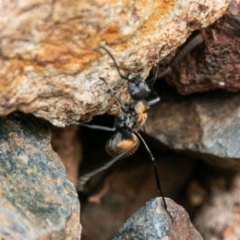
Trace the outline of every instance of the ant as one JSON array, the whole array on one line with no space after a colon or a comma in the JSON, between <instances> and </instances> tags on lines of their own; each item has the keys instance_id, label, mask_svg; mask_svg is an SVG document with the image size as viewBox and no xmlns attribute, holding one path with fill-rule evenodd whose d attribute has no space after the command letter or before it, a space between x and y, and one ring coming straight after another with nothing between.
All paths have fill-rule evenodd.
<instances>
[{"instance_id":1,"label":"ant","mask_svg":"<svg viewBox=\"0 0 240 240\"><path fill-rule=\"evenodd\" d=\"M120 159L128 157L136 152L141 142L144 146L153 164L156 183L160 194L162 198L164 208L167 210L167 204L162 189L155 159L151 151L143 138L139 132L144 126L147 118L147 112L152 105L160 101L159 95L151 100L146 100L153 91L152 89L157 79L161 78L172 71L172 67L184 57L190 50L203 41L203 37L199 34L188 43L168 68L159 74L158 71L158 66L155 68L154 77L146 82L139 73L131 78L122 74L115 59L109 50L103 46L99 46L94 50L103 50L111 57L120 77L128 81L128 90L130 97L130 101L124 103L110 85L102 78L100 78L106 85L121 107L121 113L115 118L113 127L111 128L103 126L94 125L90 125L79 122L74 123L88 128L114 132L106 144L106 152L114 159L97 169L85 174L79 178L77 190L80 192L82 191L86 182L95 175L107 169Z\"/></svg>"}]
</instances>

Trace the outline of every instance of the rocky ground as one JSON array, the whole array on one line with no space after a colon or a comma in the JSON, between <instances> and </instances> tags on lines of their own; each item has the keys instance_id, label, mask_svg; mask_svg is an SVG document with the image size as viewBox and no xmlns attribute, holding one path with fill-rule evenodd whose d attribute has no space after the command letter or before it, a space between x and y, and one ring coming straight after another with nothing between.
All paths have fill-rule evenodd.
<instances>
[{"instance_id":1,"label":"rocky ground","mask_svg":"<svg viewBox=\"0 0 240 240\"><path fill-rule=\"evenodd\" d=\"M124 239L181 239L240 240L240 162L240 79L240 16L240 1L174 1L135 3L109 2L107 6L100 3L54 1L45 0L32 4L27 1L12 2L8 4L0 3L1 20L0 25L0 182L1 203L0 216L1 222L0 239L83 239L87 240ZM156 81L154 90L162 100L150 108L145 129L141 133L156 160L162 187L167 205L167 210L157 189L151 160L142 144L134 155L117 163L106 171L91 179L86 185L82 193L77 194L76 190L78 177L108 162L111 158L105 153L105 145L111 133L70 124L74 121L93 121L89 123L112 127L114 118L119 112L119 107L101 78L108 82L125 102L129 99L125 80L121 80L111 59L103 52L94 52L94 47L102 44L108 47L116 58L122 73L139 73L146 77L151 69L159 60L160 72L171 65L173 57L185 46L178 48L187 38L200 34L204 40L177 64L167 76Z\"/></svg>"}]
</instances>

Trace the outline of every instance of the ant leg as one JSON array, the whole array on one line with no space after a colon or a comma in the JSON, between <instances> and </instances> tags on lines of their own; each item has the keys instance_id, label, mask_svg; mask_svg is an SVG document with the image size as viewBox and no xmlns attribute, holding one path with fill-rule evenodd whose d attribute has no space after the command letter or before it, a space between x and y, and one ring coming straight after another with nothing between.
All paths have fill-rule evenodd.
<instances>
[{"instance_id":1,"label":"ant leg","mask_svg":"<svg viewBox=\"0 0 240 240\"><path fill-rule=\"evenodd\" d=\"M110 85L105 81L106 80L100 77L101 80L104 81L104 82L108 87L111 93L116 99L117 101L120 105L123 112L127 113L129 112L128 110L120 98Z\"/></svg>"},{"instance_id":2,"label":"ant leg","mask_svg":"<svg viewBox=\"0 0 240 240\"><path fill-rule=\"evenodd\" d=\"M109 50L102 46L97 46L95 49L95 50L102 49L106 51L109 56L110 56L113 61L116 68L120 77L124 79L129 81L128 77L125 76L121 74L118 66L115 59L112 54L111 54Z\"/></svg>"},{"instance_id":3,"label":"ant leg","mask_svg":"<svg viewBox=\"0 0 240 240\"><path fill-rule=\"evenodd\" d=\"M189 41L174 59L171 64L171 67L173 67L185 57L187 53L188 53L194 48L201 43L204 42L204 39L201 34L199 34L197 35Z\"/></svg>"},{"instance_id":4,"label":"ant leg","mask_svg":"<svg viewBox=\"0 0 240 240\"><path fill-rule=\"evenodd\" d=\"M151 80L153 80L153 85L158 77L159 68L159 64L157 64L156 68L155 66L155 71L153 79L151 79L150 81L151 83ZM159 54L159 60L160 62L161 53L164 47L164 46L160 49Z\"/></svg>"},{"instance_id":5,"label":"ant leg","mask_svg":"<svg viewBox=\"0 0 240 240\"><path fill-rule=\"evenodd\" d=\"M151 86L153 90L153 86L155 82L158 77L159 68L159 64L156 64L158 65L154 67L154 71L153 75L154 75L150 80L149 78L148 82ZM160 49L159 54L159 62L160 60L160 56L162 51L164 47L164 46Z\"/></svg>"},{"instance_id":6,"label":"ant leg","mask_svg":"<svg viewBox=\"0 0 240 240\"><path fill-rule=\"evenodd\" d=\"M117 130L113 127L113 128L97 125L90 125L79 122L79 125L92 129L101 130L113 132Z\"/></svg>"},{"instance_id":7,"label":"ant leg","mask_svg":"<svg viewBox=\"0 0 240 240\"><path fill-rule=\"evenodd\" d=\"M147 151L152 161L154 168L155 178L157 185L157 187L159 191L163 201L164 207L166 209L167 209L167 205L165 199L161 186L159 175L157 168L156 162L152 153L144 140L140 134L141 133L136 132L135 133L139 138L145 147L145 148Z\"/></svg>"},{"instance_id":8,"label":"ant leg","mask_svg":"<svg viewBox=\"0 0 240 240\"><path fill-rule=\"evenodd\" d=\"M153 99L148 101L148 105L151 106L159 102L160 101L160 97L159 96Z\"/></svg>"},{"instance_id":9,"label":"ant leg","mask_svg":"<svg viewBox=\"0 0 240 240\"><path fill-rule=\"evenodd\" d=\"M114 158L112 160L101 167L97 169L85 174L79 178L77 186L77 190L80 192L83 191L84 186L89 179L95 175L107 169L112 166L112 165L123 157L137 145L137 143L136 141L133 145L123 152Z\"/></svg>"},{"instance_id":10,"label":"ant leg","mask_svg":"<svg viewBox=\"0 0 240 240\"><path fill-rule=\"evenodd\" d=\"M113 127L114 128L112 128L104 126L97 125L93 125L87 124L80 122L73 122L71 123L67 126L72 125L79 125L92 129L101 130L113 132L117 130Z\"/></svg>"},{"instance_id":11,"label":"ant leg","mask_svg":"<svg viewBox=\"0 0 240 240\"><path fill-rule=\"evenodd\" d=\"M152 85L154 85L155 81L163 77L172 71L173 67L175 67L188 53L198 45L204 41L204 39L201 34L199 34L197 35L189 41L177 55L166 69L160 73L155 77L154 78L149 80Z\"/></svg>"},{"instance_id":12,"label":"ant leg","mask_svg":"<svg viewBox=\"0 0 240 240\"><path fill-rule=\"evenodd\" d=\"M154 80L153 84L154 84L156 80L162 78L172 71L172 66L167 67L164 71L163 71L159 74L158 75L156 79Z\"/></svg>"}]
</instances>

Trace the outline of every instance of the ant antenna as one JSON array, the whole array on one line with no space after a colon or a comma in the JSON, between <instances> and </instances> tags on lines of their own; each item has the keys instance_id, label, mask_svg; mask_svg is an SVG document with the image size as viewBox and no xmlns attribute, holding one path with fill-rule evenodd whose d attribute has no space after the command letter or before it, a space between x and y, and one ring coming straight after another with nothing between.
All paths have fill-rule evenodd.
<instances>
[{"instance_id":1,"label":"ant antenna","mask_svg":"<svg viewBox=\"0 0 240 240\"><path fill-rule=\"evenodd\" d=\"M120 105L123 112L127 113L129 112L128 110L120 98L110 85L105 81L105 79L100 77L101 80L106 84L109 89L111 93L115 98Z\"/></svg>"},{"instance_id":2,"label":"ant antenna","mask_svg":"<svg viewBox=\"0 0 240 240\"><path fill-rule=\"evenodd\" d=\"M158 65L154 67L154 74L153 74L154 76L150 79L148 81L149 86L151 87L151 91L155 93L154 86L156 79L158 78L159 64L156 64ZM159 58L160 60L160 56L162 51L164 47L164 46L160 49L159 54Z\"/></svg>"},{"instance_id":3,"label":"ant antenna","mask_svg":"<svg viewBox=\"0 0 240 240\"><path fill-rule=\"evenodd\" d=\"M167 210L167 206L163 192L161 186L159 174L157 168L156 162L153 155L143 138L140 134L141 133L136 132L135 133L139 138L145 147L145 148L147 151L152 161L154 168L154 172L157 185L157 187L159 191L163 201L164 208Z\"/></svg>"},{"instance_id":4,"label":"ant antenna","mask_svg":"<svg viewBox=\"0 0 240 240\"><path fill-rule=\"evenodd\" d=\"M97 47L93 49L95 50L102 49L106 51L109 56L110 56L113 61L116 68L120 77L128 81L129 81L128 77L125 76L121 74L120 70L117 64L115 59L108 49L102 46L97 46Z\"/></svg>"}]
</instances>

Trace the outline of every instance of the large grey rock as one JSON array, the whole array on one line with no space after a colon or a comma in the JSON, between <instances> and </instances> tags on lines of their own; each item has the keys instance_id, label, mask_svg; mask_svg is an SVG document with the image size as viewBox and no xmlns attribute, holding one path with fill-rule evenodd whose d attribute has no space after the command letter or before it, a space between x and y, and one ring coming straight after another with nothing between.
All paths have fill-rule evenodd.
<instances>
[{"instance_id":1,"label":"large grey rock","mask_svg":"<svg viewBox=\"0 0 240 240\"><path fill-rule=\"evenodd\" d=\"M146 127L146 131L161 142L173 149L182 151L220 166L240 167L240 108L239 104L240 100L240 94L227 93L221 92L213 92L184 98L173 93L169 91L160 103L152 107L149 113L148 121Z\"/></svg>"},{"instance_id":2,"label":"large grey rock","mask_svg":"<svg viewBox=\"0 0 240 240\"><path fill-rule=\"evenodd\" d=\"M47 123L30 115L24 115L20 113L15 113L5 118L0 118L0 190L1 194L0 203L0 226L0 239L7 239L80 239L81 228L79 223L80 209L76 192L73 185L67 179L64 168L58 156L52 149L50 144L51 132Z\"/></svg>"}]
</instances>

